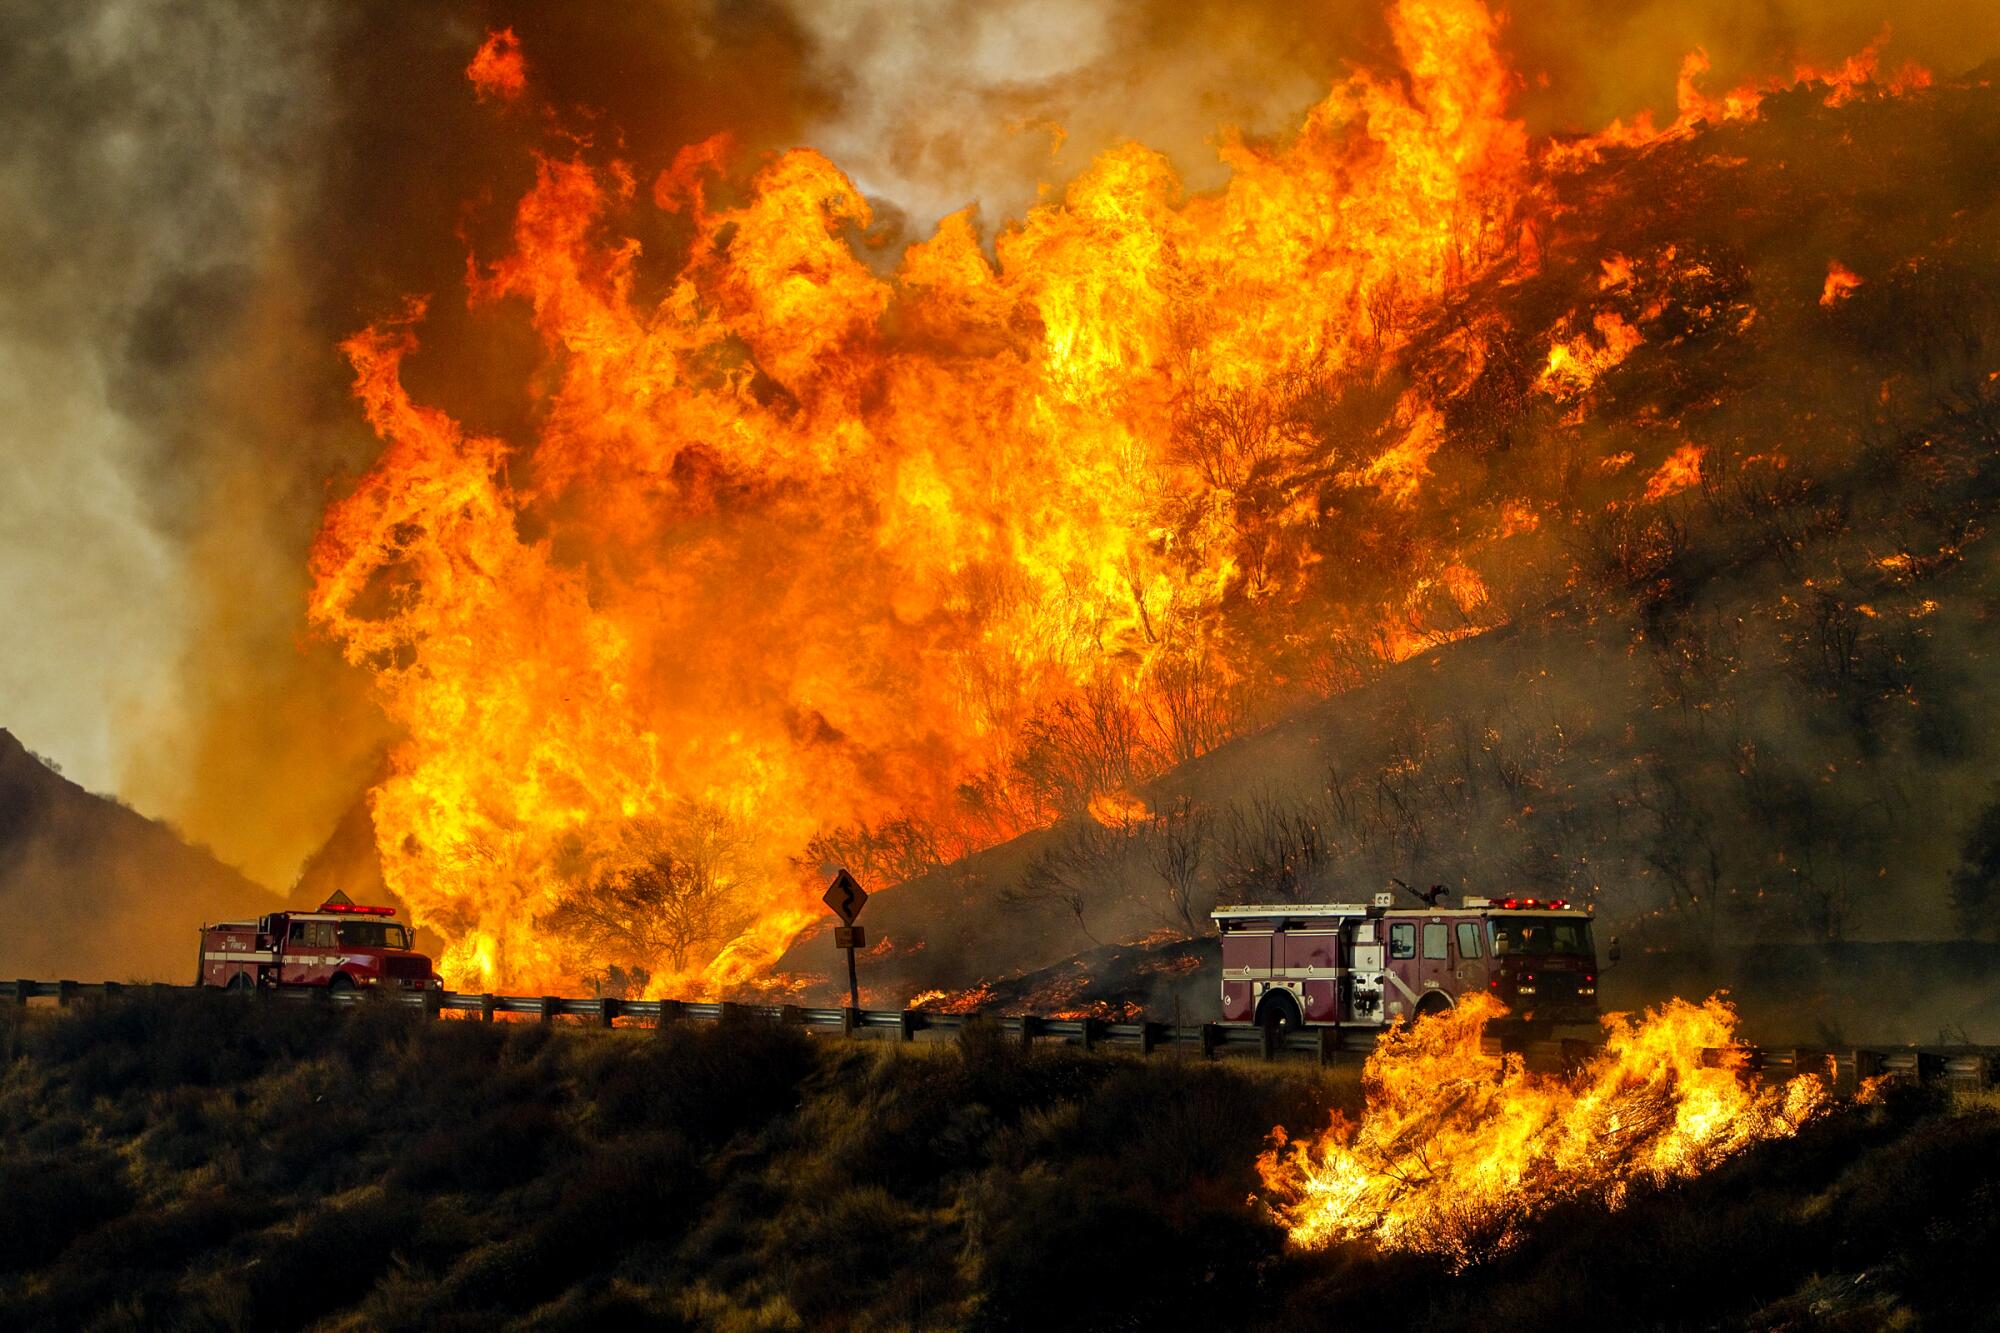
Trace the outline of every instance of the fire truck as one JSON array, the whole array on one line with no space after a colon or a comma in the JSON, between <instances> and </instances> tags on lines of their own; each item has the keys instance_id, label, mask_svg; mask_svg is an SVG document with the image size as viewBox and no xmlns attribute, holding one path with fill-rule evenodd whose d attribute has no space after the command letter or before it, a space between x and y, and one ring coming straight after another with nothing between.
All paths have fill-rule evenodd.
<instances>
[{"instance_id":1,"label":"fire truck","mask_svg":"<svg viewBox=\"0 0 2000 1333\"><path fill-rule=\"evenodd\" d=\"M1394 908L1392 894L1381 893L1369 904L1332 903L1218 907L1212 914L1220 929L1222 954L1221 1006L1223 1019L1286 1030L1304 1026L1380 1027L1400 1018L1409 1021L1447 1010L1468 994L1487 993L1508 1006L1510 1022L1534 1031L1597 1020L1597 971L1591 913L1559 899L1465 897L1459 907Z\"/></svg>"},{"instance_id":2,"label":"fire truck","mask_svg":"<svg viewBox=\"0 0 2000 1333\"><path fill-rule=\"evenodd\" d=\"M429 957L413 950L410 928L392 920L395 908L356 904L338 892L315 911L271 913L252 920L204 925L201 929L198 985L236 989L313 986L335 989L392 988L408 990L442 989Z\"/></svg>"}]
</instances>

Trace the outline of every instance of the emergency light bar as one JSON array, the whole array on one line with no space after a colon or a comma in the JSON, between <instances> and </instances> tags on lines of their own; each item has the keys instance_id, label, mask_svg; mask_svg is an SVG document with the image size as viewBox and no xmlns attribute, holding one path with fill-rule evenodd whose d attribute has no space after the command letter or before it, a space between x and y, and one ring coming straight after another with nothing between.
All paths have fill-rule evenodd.
<instances>
[{"instance_id":1,"label":"emergency light bar","mask_svg":"<svg viewBox=\"0 0 2000 1333\"><path fill-rule=\"evenodd\" d=\"M329 902L322 904L319 910L323 912L366 915L373 916L394 916L396 909L388 906L356 905L358 904Z\"/></svg>"}]
</instances>

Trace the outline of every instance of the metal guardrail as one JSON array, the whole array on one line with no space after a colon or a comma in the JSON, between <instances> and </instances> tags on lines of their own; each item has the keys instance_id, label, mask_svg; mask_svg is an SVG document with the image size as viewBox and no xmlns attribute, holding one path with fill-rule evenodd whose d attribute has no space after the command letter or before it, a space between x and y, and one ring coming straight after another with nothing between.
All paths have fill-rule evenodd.
<instances>
[{"instance_id":1,"label":"metal guardrail","mask_svg":"<svg viewBox=\"0 0 2000 1333\"><path fill-rule=\"evenodd\" d=\"M1173 1052L1215 1057L1231 1052L1255 1052L1267 1061L1290 1055L1313 1056L1323 1065L1363 1056L1374 1049L1377 1029L1311 1027L1284 1033L1236 1023L1170 1024L1145 1020L1113 1021L1098 1018L807 1007L788 1005L543 996L389 989L337 990L327 987L281 987L247 992L268 1001L338 1005L391 1005L434 1017L446 1012L476 1014L489 1023L502 1015L532 1016L544 1023L570 1018L608 1029L623 1019L666 1031L681 1022L766 1021L849 1035L891 1033L906 1043L927 1032L952 1037L978 1021L990 1024L1001 1036L1027 1046L1048 1040L1093 1049L1124 1048L1143 1054ZM1707 1052L1713 1063L1731 1060L1759 1077L1784 1078L1814 1072L1841 1086L1869 1079L1943 1084L1982 1089L1993 1086L2000 1071L2000 1046L1914 1046L1764 1047L1748 1043L1732 1051ZM53 999L62 1007L83 998L214 989L200 986L22 980L0 985L21 1006L35 999ZM1575 1066L1597 1049L1598 1043L1577 1039L1523 1041L1490 1035L1483 1042L1489 1053L1516 1052L1533 1061Z\"/></svg>"}]
</instances>

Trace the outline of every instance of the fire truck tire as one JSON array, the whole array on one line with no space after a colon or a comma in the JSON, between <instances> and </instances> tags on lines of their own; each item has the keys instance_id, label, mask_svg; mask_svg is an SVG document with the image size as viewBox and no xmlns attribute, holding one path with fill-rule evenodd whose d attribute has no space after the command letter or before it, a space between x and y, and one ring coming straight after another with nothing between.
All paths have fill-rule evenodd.
<instances>
[{"instance_id":1,"label":"fire truck tire","mask_svg":"<svg viewBox=\"0 0 2000 1333\"><path fill-rule=\"evenodd\" d=\"M351 977L337 972L327 984L330 991L348 991L354 989L354 983Z\"/></svg>"},{"instance_id":2,"label":"fire truck tire","mask_svg":"<svg viewBox=\"0 0 2000 1333\"><path fill-rule=\"evenodd\" d=\"M1424 996L1415 1009L1415 1018L1420 1019L1444 1013L1452 1007L1451 1000L1441 995L1435 993Z\"/></svg>"},{"instance_id":3,"label":"fire truck tire","mask_svg":"<svg viewBox=\"0 0 2000 1333\"><path fill-rule=\"evenodd\" d=\"M1300 1029L1304 1024L1296 1000L1288 991L1271 991L1265 997L1258 1008L1258 1025L1283 1035Z\"/></svg>"},{"instance_id":4,"label":"fire truck tire","mask_svg":"<svg viewBox=\"0 0 2000 1333\"><path fill-rule=\"evenodd\" d=\"M227 984L226 989L232 991L242 991L250 989L252 985L251 979L246 973L238 971Z\"/></svg>"}]
</instances>

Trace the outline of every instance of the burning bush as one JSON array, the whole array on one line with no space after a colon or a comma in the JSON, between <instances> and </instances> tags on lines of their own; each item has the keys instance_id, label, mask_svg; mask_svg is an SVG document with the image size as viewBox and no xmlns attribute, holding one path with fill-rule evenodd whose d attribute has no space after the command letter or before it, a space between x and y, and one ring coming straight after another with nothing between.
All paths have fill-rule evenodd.
<instances>
[{"instance_id":1,"label":"burning bush","mask_svg":"<svg viewBox=\"0 0 2000 1333\"><path fill-rule=\"evenodd\" d=\"M1391 1030L1369 1059L1362 1079L1367 1102L1357 1122L1339 1118L1314 1140L1291 1142L1280 1128L1259 1164L1271 1204L1297 1244L1309 1247L1356 1239L1436 1255L1459 1268L1520 1243L1527 1223L1564 1200L1591 1199L1616 1209L1634 1186L1692 1177L1762 1140L1789 1136L1828 1105L1828 1089L1815 1075L1801 1075L1774 1089L1746 1083L1733 1045L1734 1013L1723 1001L1671 1002L1635 1021L1620 1015L1607 1020L1606 1046L1572 1076L1531 1075L1519 1055L1487 1056L1480 1046L1485 1026L1505 1010L1485 997L1473 997L1437 1018Z\"/></svg>"}]
</instances>

